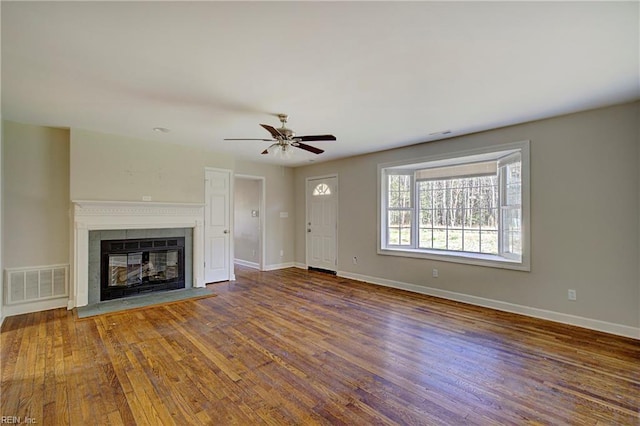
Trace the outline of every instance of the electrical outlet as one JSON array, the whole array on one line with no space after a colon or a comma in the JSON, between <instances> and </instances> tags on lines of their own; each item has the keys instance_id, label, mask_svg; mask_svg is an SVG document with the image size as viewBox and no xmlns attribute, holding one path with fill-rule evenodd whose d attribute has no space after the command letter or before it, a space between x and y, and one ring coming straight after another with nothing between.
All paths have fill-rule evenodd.
<instances>
[{"instance_id":1,"label":"electrical outlet","mask_svg":"<svg viewBox=\"0 0 640 426\"><path fill-rule=\"evenodd\" d=\"M570 289L568 291L568 299L572 301L576 301L577 299L577 295L576 290Z\"/></svg>"},{"instance_id":2,"label":"electrical outlet","mask_svg":"<svg viewBox=\"0 0 640 426\"><path fill-rule=\"evenodd\" d=\"M284 255L284 251L282 250L280 250L280 256L283 257Z\"/></svg>"},{"instance_id":3,"label":"electrical outlet","mask_svg":"<svg viewBox=\"0 0 640 426\"><path fill-rule=\"evenodd\" d=\"M438 269L434 268L432 271L432 277L437 278L439 275Z\"/></svg>"},{"instance_id":4,"label":"electrical outlet","mask_svg":"<svg viewBox=\"0 0 640 426\"><path fill-rule=\"evenodd\" d=\"M353 256L352 262L354 263L352 264L357 264L358 260L356 256Z\"/></svg>"},{"instance_id":5,"label":"electrical outlet","mask_svg":"<svg viewBox=\"0 0 640 426\"><path fill-rule=\"evenodd\" d=\"M142 201L147 202L148 202L152 201L152 197L147 195L142 197Z\"/></svg>"}]
</instances>

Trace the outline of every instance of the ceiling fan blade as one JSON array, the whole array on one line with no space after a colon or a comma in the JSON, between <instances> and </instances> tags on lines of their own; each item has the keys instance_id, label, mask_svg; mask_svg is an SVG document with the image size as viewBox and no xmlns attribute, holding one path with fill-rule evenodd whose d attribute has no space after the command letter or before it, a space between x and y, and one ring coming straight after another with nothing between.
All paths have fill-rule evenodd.
<instances>
[{"instance_id":1,"label":"ceiling fan blade","mask_svg":"<svg viewBox=\"0 0 640 426\"><path fill-rule=\"evenodd\" d=\"M296 136L295 139L301 141L335 141L336 137L333 135L328 134L326 135L318 135L300 136Z\"/></svg>"},{"instance_id":2,"label":"ceiling fan blade","mask_svg":"<svg viewBox=\"0 0 640 426\"><path fill-rule=\"evenodd\" d=\"M294 144L293 145L293 146L316 154L320 154L324 152L324 150L302 143L298 142Z\"/></svg>"},{"instance_id":3,"label":"ceiling fan blade","mask_svg":"<svg viewBox=\"0 0 640 426\"><path fill-rule=\"evenodd\" d=\"M275 139L286 139L285 136L280 133L277 129L272 126L263 124L260 124L260 127L261 126L267 130Z\"/></svg>"},{"instance_id":4,"label":"ceiling fan blade","mask_svg":"<svg viewBox=\"0 0 640 426\"><path fill-rule=\"evenodd\" d=\"M271 139L262 139L244 138L226 138L223 140L230 141L267 141L272 142L275 140Z\"/></svg>"}]
</instances>

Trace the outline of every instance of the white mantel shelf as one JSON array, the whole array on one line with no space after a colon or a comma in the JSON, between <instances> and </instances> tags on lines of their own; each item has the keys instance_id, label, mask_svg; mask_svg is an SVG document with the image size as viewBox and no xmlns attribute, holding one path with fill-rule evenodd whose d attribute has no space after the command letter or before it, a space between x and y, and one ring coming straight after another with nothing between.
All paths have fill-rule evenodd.
<instances>
[{"instance_id":1,"label":"white mantel shelf","mask_svg":"<svg viewBox=\"0 0 640 426\"><path fill-rule=\"evenodd\" d=\"M82 200L73 200L74 209L79 215L86 216L104 215L108 216L113 215L119 216L134 215L160 215L164 216L179 215L189 215L204 208L204 204L192 203L147 202L121 201L104 201Z\"/></svg>"},{"instance_id":2,"label":"white mantel shelf","mask_svg":"<svg viewBox=\"0 0 640 426\"><path fill-rule=\"evenodd\" d=\"M73 206L74 236L73 270L72 283L73 293L70 297L68 309L88 305L88 289L89 231L96 230L112 230L166 228L193 228L193 287L204 287L204 204L190 203L115 201L81 200L72 200Z\"/></svg>"},{"instance_id":3,"label":"white mantel shelf","mask_svg":"<svg viewBox=\"0 0 640 426\"><path fill-rule=\"evenodd\" d=\"M84 206L139 206L144 205L162 207L204 207L204 204L200 203L188 203L166 202L156 202L134 201L112 201L90 200L72 200L73 204Z\"/></svg>"}]
</instances>

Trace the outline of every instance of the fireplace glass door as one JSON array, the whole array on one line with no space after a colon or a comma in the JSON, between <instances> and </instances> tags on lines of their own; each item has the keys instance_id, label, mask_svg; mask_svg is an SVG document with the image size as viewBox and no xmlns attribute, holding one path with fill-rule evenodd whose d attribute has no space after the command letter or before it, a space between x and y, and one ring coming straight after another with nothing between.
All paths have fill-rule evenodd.
<instances>
[{"instance_id":1,"label":"fireplace glass door","mask_svg":"<svg viewBox=\"0 0 640 426\"><path fill-rule=\"evenodd\" d=\"M154 252L150 252L148 261L145 265L143 272L143 277L148 279L150 281L161 281L170 279L174 279L178 277L178 250L166 250L168 251Z\"/></svg>"},{"instance_id":2,"label":"fireplace glass door","mask_svg":"<svg viewBox=\"0 0 640 426\"><path fill-rule=\"evenodd\" d=\"M105 300L137 294L149 291L156 291L185 288L184 263L184 237L166 238L131 239L123 240L102 240L101 245L101 256L102 260L101 273L101 300Z\"/></svg>"},{"instance_id":3,"label":"fireplace glass door","mask_svg":"<svg viewBox=\"0 0 640 426\"><path fill-rule=\"evenodd\" d=\"M108 257L108 287L119 286L127 286L139 284L142 282L143 276L143 252L136 252L138 253L116 254L110 254Z\"/></svg>"}]
</instances>

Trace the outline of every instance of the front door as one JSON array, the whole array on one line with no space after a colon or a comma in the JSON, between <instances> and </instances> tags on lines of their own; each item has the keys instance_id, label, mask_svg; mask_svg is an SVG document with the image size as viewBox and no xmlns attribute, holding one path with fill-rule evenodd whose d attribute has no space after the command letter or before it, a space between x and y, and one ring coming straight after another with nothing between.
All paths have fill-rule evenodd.
<instances>
[{"instance_id":1,"label":"front door","mask_svg":"<svg viewBox=\"0 0 640 426\"><path fill-rule=\"evenodd\" d=\"M230 280L230 261L230 184L231 172L226 170L205 169L205 282L207 283Z\"/></svg>"},{"instance_id":2,"label":"front door","mask_svg":"<svg viewBox=\"0 0 640 426\"><path fill-rule=\"evenodd\" d=\"M307 266L333 271L337 271L337 176L307 180L307 216L306 226Z\"/></svg>"}]
</instances>

